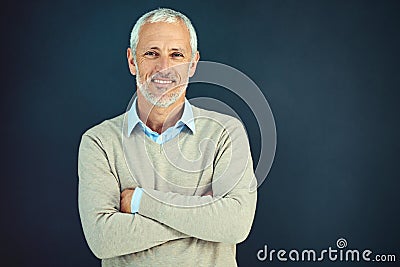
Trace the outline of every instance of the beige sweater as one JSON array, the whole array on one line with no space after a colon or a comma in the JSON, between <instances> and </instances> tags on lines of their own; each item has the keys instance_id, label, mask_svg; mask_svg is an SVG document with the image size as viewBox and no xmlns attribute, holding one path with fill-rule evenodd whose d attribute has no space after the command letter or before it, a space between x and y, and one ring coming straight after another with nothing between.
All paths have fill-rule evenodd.
<instances>
[{"instance_id":1,"label":"beige sweater","mask_svg":"<svg viewBox=\"0 0 400 267\"><path fill-rule=\"evenodd\" d=\"M127 134L125 114L104 122L88 130L82 137L79 152L78 172L79 176L79 210L84 233L89 246L95 255L102 260L102 266L236 266L236 244L246 239L253 221L257 199L256 186L249 146L245 129L237 119L219 113L208 111L192 106L195 120L195 133L186 128L175 138L161 145L150 140L139 127L135 127L131 134ZM120 194L124 189L139 187L144 189L138 214L120 213ZM202 196L211 190L214 196Z\"/></svg>"}]
</instances>

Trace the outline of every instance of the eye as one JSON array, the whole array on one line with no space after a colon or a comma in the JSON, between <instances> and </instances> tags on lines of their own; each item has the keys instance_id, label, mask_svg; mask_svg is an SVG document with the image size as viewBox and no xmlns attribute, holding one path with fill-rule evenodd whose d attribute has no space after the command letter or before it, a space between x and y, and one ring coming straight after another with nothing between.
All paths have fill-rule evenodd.
<instances>
[{"instance_id":1,"label":"eye","mask_svg":"<svg viewBox=\"0 0 400 267\"><path fill-rule=\"evenodd\" d=\"M173 54L172 52L172 57L177 58L183 58L184 56L182 53L178 52L174 52Z\"/></svg>"},{"instance_id":2,"label":"eye","mask_svg":"<svg viewBox=\"0 0 400 267\"><path fill-rule=\"evenodd\" d=\"M158 55L158 53L154 51L147 51L147 53L146 51L144 55L150 57L154 57Z\"/></svg>"}]
</instances>

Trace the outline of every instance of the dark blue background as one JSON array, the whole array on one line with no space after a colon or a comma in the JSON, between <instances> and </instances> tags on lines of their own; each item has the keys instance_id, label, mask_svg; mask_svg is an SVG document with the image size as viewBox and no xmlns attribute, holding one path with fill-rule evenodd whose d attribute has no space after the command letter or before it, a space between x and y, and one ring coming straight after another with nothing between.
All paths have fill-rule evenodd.
<instances>
[{"instance_id":1,"label":"dark blue background","mask_svg":"<svg viewBox=\"0 0 400 267\"><path fill-rule=\"evenodd\" d=\"M257 83L270 103L277 125L278 143L275 161L267 179L260 188L256 216L250 237L238 247L237 257L240 266L309 266L309 263L258 262L256 252L266 244L272 249L326 249L335 246L337 238L347 238L349 248L370 249L377 253L395 254L400 260L399 155L399 94L400 1L198 1L155 1L122 1L113 4L109 1L2 1L0 11L1 43L1 176L2 180L1 207L1 259L5 266L100 266L100 262L89 251L81 229L77 207L77 151L81 134L88 128L106 119L124 112L134 88L134 80L128 70L125 57L131 28L138 16L151 9L161 6L172 7L188 15L197 29L201 59L225 63L242 71ZM259 138L251 113L232 98L248 128L255 160L259 152ZM219 97L229 103L224 90L216 87L200 87L189 92L189 97L205 95ZM311 266L353 266L348 262L325 262ZM361 263L356 266L395 266L391 264Z\"/></svg>"}]
</instances>

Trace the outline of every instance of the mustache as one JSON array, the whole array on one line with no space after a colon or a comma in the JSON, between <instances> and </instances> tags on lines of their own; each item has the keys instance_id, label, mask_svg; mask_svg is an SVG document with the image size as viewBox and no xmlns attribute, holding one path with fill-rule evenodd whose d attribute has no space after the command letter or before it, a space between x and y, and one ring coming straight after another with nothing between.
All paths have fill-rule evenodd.
<instances>
[{"instance_id":1,"label":"mustache","mask_svg":"<svg viewBox=\"0 0 400 267\"><path fill-rule=\"evenodd\" d=\"M172 72L158 72L156 73L150 77L151 80L160 79L164 79L176 81L177 80L177 76Z\"/></svg>"}]
</instances>

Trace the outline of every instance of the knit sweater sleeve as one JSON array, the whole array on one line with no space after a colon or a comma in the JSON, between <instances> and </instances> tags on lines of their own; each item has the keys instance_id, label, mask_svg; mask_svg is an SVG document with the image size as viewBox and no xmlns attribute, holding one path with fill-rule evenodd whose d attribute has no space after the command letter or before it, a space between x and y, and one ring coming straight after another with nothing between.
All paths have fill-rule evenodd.
<instances>
[{"instance_id":1,"label":"knit sweater sleeve","mask_svg":"<svg viewBox=\"0 0 400 267\"><path fill-rule=\"evenodd\" d=\"M212 187L213 196L190 196L182 195L172 192L163 192L152 189L144 189L139 210L139 214L155 220L190 236L208 241L230 243L235 244L244 241L247 237L250 231L255 212L257 193L254 187L256 183L250 151L246 133L244 128L238 120L232 120L228 130L222 134L218 144L217 152L214 159L214 171Z\"/></svg>"},{"instance_id":2,"label":"knit sweater sleeve","mask_svg":"<svg viewBox=\"0 0 400 267\"><path fill-rule=\"evenodd\" d=\"M139 214L128 214L120 212L120 189L118 179L111 170L109 159L99 138L85 134L82 138L79 150L78 169L79 179L78 202L81 220L84 233L89 246L96 257L103 259L142 251L164 243L168 241L186 237L186 235L150 218L147 218Z\"/></svg>"}]
</instances>

